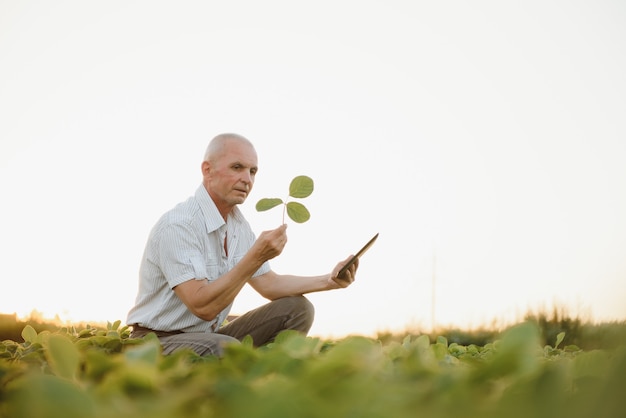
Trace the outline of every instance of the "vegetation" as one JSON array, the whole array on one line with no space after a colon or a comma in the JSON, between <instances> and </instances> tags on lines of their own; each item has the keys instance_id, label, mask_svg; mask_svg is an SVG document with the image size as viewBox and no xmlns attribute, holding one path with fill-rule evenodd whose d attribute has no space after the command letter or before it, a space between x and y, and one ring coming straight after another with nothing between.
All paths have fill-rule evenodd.
<instances>
[{"instance_id":1,"label":"vegetation","mask_svg":"<svg viewBox=\"0 0 626 418\"><path fill-rule=\"evenodd\" d=\"M559 333L565 333L563 345L575 345L584 350L603 349L613 349L626 344L626 322L615 321L611 322L595 323L569 314L565 308L557 306L550 311L542 310L535 312L529 311L519 322L532 322L538 327L540 335L540 344L545 345L555 341ZM490 326L484 326L472 329L464 329L453 327L442 327L428 333L431 342L435 341L438 336L445 336L448 341L463 345L473 344L482 346L498 339L507 326L494 324ZM418 330L407 329L401 333L381 332L376 337L384 343L392 341L400 341L407 335L420 335L425 334Z\"/></svg>"},{"instance_id":2,"label":"vegetation","mask_svg":"<svg viewBox=\"0 0 626 418\"><path fill-rule=\"evenodd\" d=\"M456 343L443 336L433 338L427 335L390 336L386 339L351 336L332 342L284 331L273 344L255 349L249 340L228 347L224 358L200 357L187 350L163 357L157 338L152 334L141 340L129 338L129 329L118 321L102 327L67 327L38 331L28 323L22 330L18 341L8 339L0 342L0 417L192 417L413 417L418 416L439 417L460 416L467 417L624 417L626 409L626 398L622 395L626 382L626 325L622 323L606 324L602 330L616 336L604 339L610 346L585 350L574 344L566 344L568 333L561 331L545 346L539 321L528 320L507 329L483 345ZM588 327L581 324L578 339L597 334L582 331Z\"/></svg>"}]
</instances>

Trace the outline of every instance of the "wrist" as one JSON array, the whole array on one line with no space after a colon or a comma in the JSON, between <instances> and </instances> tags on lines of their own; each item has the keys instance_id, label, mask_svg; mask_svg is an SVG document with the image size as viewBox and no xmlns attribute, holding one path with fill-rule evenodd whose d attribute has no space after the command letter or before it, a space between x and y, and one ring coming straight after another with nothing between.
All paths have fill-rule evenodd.
<instances>
[{"instance_id":1,"label":"wrist","mask_svg":"<svg viewBox=\"0 0 626 418\"><path fill-rule=\"evenodd\" d=\"M326 290L332 290L337 289L341 287L334 279L332 273L326 276Z\"/></svg>"}]
</instances>

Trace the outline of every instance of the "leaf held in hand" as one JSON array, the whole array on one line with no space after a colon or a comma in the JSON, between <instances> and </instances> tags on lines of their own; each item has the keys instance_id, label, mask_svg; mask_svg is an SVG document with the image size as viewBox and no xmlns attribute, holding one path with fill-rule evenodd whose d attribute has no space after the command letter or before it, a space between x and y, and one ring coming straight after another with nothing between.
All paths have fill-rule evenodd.
<instances>
[{"instance_id":1,"label":"leaf held in hand","mask_svg":"<svg viewBox=\"0 0 626 418\"><path fill-rule=\"evenodd\" d=\"M295 222L300 223L304 223L310 219L310 213L306 207L300 203L296 202L289 202L286 204L287 208L287 213L290 218Z\"/></svg>"},{"instance_id":2,"label":"leaf held in hand","mask_svg":"<svg viewBox=\"0 0 626 418\"><path fill-rule=\"evenodd\" d=\"M258 201L256 205L256 210L260 212L268 210L273 208L283 203L282 199L276 198L263 198Z\"/></svg>"},{"instance_id":3,"label":"leaf held in hand","mask_svg":"<svg viewBox=\"0 0 626 418\"><path fill-rule=\"evenodd\" d=\"M289 196L296 198L305 198L311 195L314 189L314 182L310 177L303 175L294 178L290 184L289 191Z\"/></svg>"},{"instance_id":4,"label":"leaf held in hand","mask_svg":"<svg viewBox=\"0 0 626 418\"><path fill-rule=\"evenodd\" d=\"M265 198L259 200L256 205L256 211L266 211L279 205L284 205L283 212L283 224L285 221L285 213L294 221L298 223L304 223L310 219L310 214L307 208L300 203L294 202L284 201L278 198ZM314 187L314 182L310 177L303 175L294 177L289 186L289 196L295 198L306 198L312 194Z\"/></svg>"}]
</instances>

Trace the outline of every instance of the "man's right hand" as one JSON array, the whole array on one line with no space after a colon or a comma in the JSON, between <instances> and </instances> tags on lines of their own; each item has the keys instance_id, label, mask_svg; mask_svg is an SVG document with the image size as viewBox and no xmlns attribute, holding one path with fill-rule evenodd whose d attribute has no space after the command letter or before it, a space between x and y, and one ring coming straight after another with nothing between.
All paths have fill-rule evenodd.
<instances>
[{"instance_id":1,"label":"man's right hand","mask_svg":"<svg viewBox=\"0 0 626 418\"><path fill-rule=\"evenodd\" d=\"M258 237L253 247L254 251L262 262L269 260L281 254L287 242L287 236L286 231L287 225L283 224L276 229L262 232Z\"/></svg>"}]
</instances>

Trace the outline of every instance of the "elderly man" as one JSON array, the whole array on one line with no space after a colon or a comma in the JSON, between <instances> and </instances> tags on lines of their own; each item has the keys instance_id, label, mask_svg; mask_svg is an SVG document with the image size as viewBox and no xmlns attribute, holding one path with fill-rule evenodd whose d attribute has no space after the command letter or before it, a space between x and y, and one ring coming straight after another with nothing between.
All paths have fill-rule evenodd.
<instances>
[{"instance_id":1,"label":"elderly man","mask_svg":"<svg viewBox=\"0 0 626 418\"><path fill-rule=\"evenodd\" d=\"M269 260L281 254L287 241L286 225L262 233L256 238L250 226L237 206L245 201L253 186L258 168L257 154L251 142L242 136L235 134L221 134L210 140L201 168L203 180L195 195L170 210L160 218L150 233L141 263L138 290L135 305L128 314L127 323L133 326L132 337L141 337L152 331L158 336L166 355L184 347L190 348L200 355L222 355L224 344L238 341L250 334L256 347L271 342L282 330L295 330L306 334L312 325L314 314L314 307L303 294L347 287L354 281L358 262L339 275L339 270L349 259L339 262L330 273L318 276L279 275L270 269ZM223 326L234 300L246 283L270 302L247 313Z\"/></svg>"}]
</instances>

